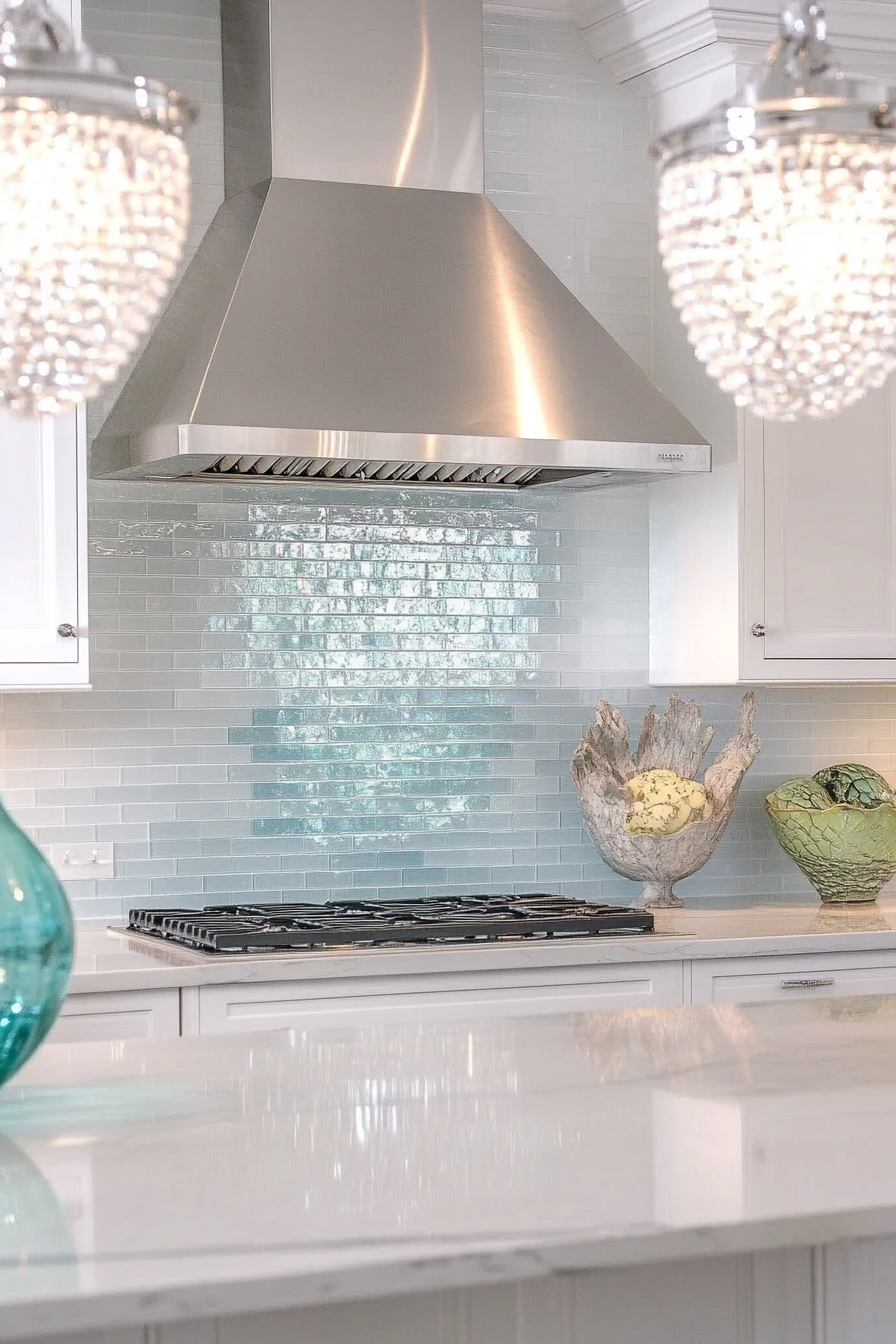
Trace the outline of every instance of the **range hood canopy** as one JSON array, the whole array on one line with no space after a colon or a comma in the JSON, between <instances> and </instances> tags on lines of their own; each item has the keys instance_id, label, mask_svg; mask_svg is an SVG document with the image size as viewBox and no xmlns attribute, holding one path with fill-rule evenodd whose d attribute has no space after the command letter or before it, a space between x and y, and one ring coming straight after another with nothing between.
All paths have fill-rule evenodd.
<instances>
[{"instance_id":1,"label":"range hood canopy","mask_svg":"<svg viewBox=\"0 0 896 1344\"><path fill-rule=\"evenodd\" d=\"M488 201L483 192L481 0L273 0L223 0L226 198L93 447L91 473L99 476L353 482L518 488L547 483L599 484L709 468L709 446Z\"/></svg>"}]
</instances>

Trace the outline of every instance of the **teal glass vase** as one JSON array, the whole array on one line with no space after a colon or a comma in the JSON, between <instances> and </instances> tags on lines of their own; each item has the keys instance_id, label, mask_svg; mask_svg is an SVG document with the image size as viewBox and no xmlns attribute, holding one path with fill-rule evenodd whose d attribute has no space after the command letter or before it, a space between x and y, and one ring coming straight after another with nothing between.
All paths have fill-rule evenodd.
<instances>
[{"instance_id":1,"label":"teal glass vase","mask_svg":"<svg viewBox=\"0 0 896 1344\"><path fill-rule=\"evenodd\" d=\"M0 1087L8 1080L35 1051L55 1021L65 995L72 964L74 940L71 912L64 890L48 862L0 804Z\"/></svg>"}]
</instances>

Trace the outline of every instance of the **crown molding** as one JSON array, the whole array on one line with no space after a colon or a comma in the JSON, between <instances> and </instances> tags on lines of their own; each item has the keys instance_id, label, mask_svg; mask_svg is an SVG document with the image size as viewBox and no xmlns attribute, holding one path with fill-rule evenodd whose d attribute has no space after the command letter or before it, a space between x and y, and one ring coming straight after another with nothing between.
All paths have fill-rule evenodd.
<instances>
[{"instance_id":1,"label":"crown molding","mask_svg":"<svg viewBox=\"0 0 896 1344\"><path fill-rule=\"evenodd\" d=\"M691 56L717 42L718 36L711 12L705 0L626 0L595 0L575 15L593 53L610 71L619 84L637 80L669 64Z\"/></svg>"},{"instance_id":2,"label":"crown molding","mask_svg":"<svg viewBox=\"0 0 896 1344\"><path fill-rule=\"evenodd\" d=\"M736 83L733 72L742 68L744 64L742 52L725 44L714 42L685 52L655 69L640 73L620 81L629 91L646 98L660 98L682 88L714 87L716 78L726 72L731 72L731 78L727 81L724 93L707 101L706 110L729 94L733 94ZM753 62L746 61L747 68Z\"/></svg>"},{"instance_id":3,"label":"crown molding","mask_svg":"<svg viewBox=\"0 0 896 1344\"><path fill-rule=\"evenodd\" d=\"M780 0L647 0L587 0L576 9L574 17L585 33L590 48L620 83L633 82L646 96L665 88L670 78L678 80L691 62L707 60L751 64L758 60L777 32ZM831 0L827 10L832 39L844 66L891 79L896 60L896 7L891 0ZM717 57L697 55L711 46L719 49Z\"/></svg>"},{"instance_id":4,"label":"crown molding","mask_svg":"<svg viewBox=\"0 0 896 1344\"><path fill-rule=\"evenodd\" d=\"M710 86L716 74L726 69L741 69L757 64L777 32L781 0L530 0L485 0L485 10L491 14L575 22L583 31L591 51L619 83L644 97L662 96L692 81ZM830 0L827 7L832 39L844 67L893 82L896 68L896 3L892 0Z\"/></svg>"}]
</instances>

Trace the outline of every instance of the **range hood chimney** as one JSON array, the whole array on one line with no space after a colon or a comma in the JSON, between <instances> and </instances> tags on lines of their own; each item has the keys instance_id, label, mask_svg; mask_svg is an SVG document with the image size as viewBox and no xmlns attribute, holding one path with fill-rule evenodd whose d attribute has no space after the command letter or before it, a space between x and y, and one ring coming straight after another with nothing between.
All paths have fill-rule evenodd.
<instances>
[{"instance_id":1,"label":"range hood chimney","mask_svg":"<svg viewBox=\"0 0 896 1344\"><path fill-rule=\"evenodd\" d=\"M93 446L91 470L96 476L444 484L517 488L546 483L600 484L710 468L706 442L510 226L484 195L482 33L480 0L223 0L226 198Z\"/></svg>"}]
</instances>

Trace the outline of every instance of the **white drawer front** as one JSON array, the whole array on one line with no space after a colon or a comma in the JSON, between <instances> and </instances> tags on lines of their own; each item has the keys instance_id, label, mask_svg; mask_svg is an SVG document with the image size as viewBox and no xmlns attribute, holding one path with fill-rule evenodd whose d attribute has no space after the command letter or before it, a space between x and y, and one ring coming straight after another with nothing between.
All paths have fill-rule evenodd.
<instances>
[{"instance_id":1,"label":"white drawer front","mask_svg":"<svg viewBox=\"0 0 896 1344\"><path fill-rule=\"evenodd\" d=\"M887 994L896 993L896 953L891 954L891 964L887 964L880 954L851 954L846 953L815 956L754 958L694 962L692 972L693 1003L741 1003L774 1001L785 1002L804 999Z\"/></svg>"},{"instance_id":2,"label":"white drawer front","mask_svg":"<svg viewBox=\"0 0 896 1344\"><path fill-rule=\"evenodd\" d=\"M63 1005L61 1013L48 1038L50 1044L73 1044L93 1041L177 1037L180 1033L179 993L177 989L164 990L140 990L116 993L91 993L69 996Z\"/></svg>"},{"instance_id":3,"label":"white drawer front","mask_svg":"<svg viewBox=\"0 0 896 1344\"><path fill-rule=\"evenodd\" d=\"M616 967L570 968L523 977L516 973L396 977L340 983L277 982L269 984L205 986L200 989L199 1029L202 1034L236 1033L288 1027L360 1025L391 1022L459 1020L471 1015L496 1017L623 1008L679 1005L682 1001L682 970L679 962L656 965L635 964Z\"/></svg>"}]
</instances>

